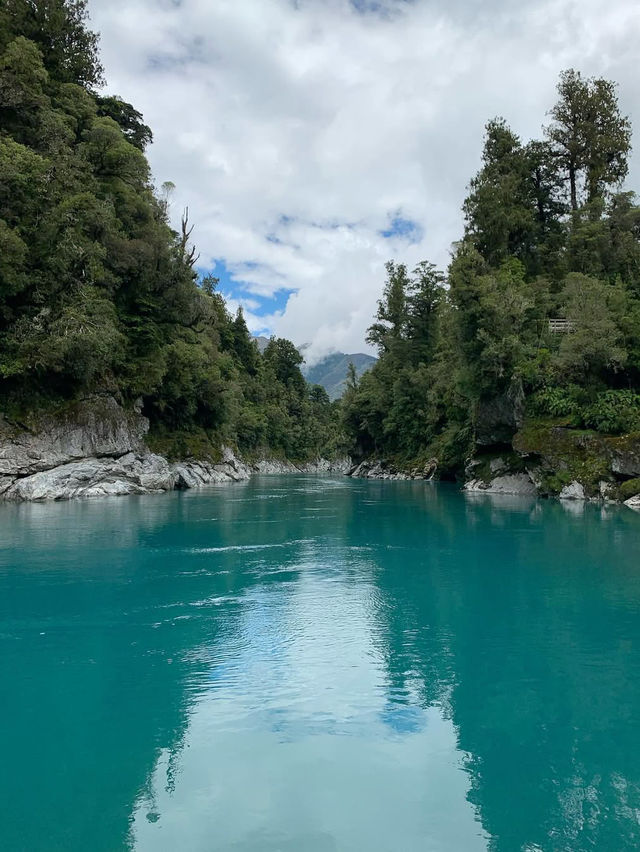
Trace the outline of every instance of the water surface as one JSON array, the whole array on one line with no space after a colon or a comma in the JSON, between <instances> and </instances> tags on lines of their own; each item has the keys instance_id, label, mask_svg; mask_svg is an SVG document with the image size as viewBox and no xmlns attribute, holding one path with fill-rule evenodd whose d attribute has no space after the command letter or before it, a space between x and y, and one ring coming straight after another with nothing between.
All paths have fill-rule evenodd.
<instances>
[{"instance_id":1,"label":"water surface","mask_svg":"<svg viewBox=\"0 0 640 852\"><path fill-rule=\"evenodd\" d=\"M511 498L468 497L445 485L299 476L257 478L248 483L149 497L0 507L0 849L11 850L217 850L308 852L407 852L430 850L619 850L640 848L640 517L629 510Z\"/></svg>"}]
</instances>

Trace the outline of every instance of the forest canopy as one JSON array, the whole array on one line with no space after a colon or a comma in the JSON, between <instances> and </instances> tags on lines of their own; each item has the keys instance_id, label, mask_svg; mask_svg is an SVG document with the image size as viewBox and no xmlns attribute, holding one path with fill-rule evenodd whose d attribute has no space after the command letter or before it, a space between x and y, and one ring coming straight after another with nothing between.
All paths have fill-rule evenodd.
<instances>
[{"instance_id":1,"label":"forest canopy","mask_svg":"<svg viewBox=\"0 0 640 852\"><path fill-rule=\"evenodd\" d=\"M56 404L96 393L110 393L127 406L140 399L152 425L152 440L170 455L209 454L225 440L247 453L274 453L297 459L336 454L340 441L335 409L321 388L307 386L300 371L301 357L290 341L273 339L262 356L251 339L241 310L231 316L212 276L200 277L194 267L197 254L190 241L191 227L184 217L181 232L171 229L167 200L155 192L144 150L153 137L140 112L119 97L98 94L105 78L98 52L98 36L88 28L86 0L5 0L0 9L0 403L5 412Z\"/></svg>"},{"instance_id":2,"label":"forest canopy","mask_svg":"<svg viewBox=\"0 0 640 852\"><path fill-rule=\"evenodd\" d=\"M356 454L394 457L401 462L436 456L443 470L460 471L486 424L487 412L525 404L528 418L555 418L565 426L616 434L640 431L640 210L634 193L620 189L628 170L631 135L630 120L621 114L614 83L569 70L560 75L556 100L540 139L524 143L501 117L487 123L480 170L470 183L464 206L465 230L455 247L447 276L425 261L411 272L401 263L387 263L387 278L368 340L378 348L379 362L357 382L354 377L344 397L344 417ZM482 442L509 442L513 429Z\"/></svg>"}]
</instances>

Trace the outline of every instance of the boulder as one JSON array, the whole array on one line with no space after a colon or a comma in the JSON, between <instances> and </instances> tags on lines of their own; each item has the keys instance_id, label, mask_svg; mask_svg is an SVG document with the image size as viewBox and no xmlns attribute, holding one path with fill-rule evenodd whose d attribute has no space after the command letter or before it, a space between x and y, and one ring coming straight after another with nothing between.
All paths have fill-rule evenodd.
<instances>
[{"instance_id":1,"label":"boulder","mask_svg":"<svg viewBox=\"0 0 640 852\"><path fill-rule=\"evenodd\" d=\"M237 458L232 450L227 447L222 447L222 460L217 463L192 459L177 463L171 466L175 477L175 487L182 489L195 488L210 484L232 481L240 481L248 479L251 474L250 468Z\"/></svg>"},{"instance_id":2,"label":"boulder","mask_svg":"<svg viewBox=\"0 0 640 852\"><path fill-rule=\"evenodd\" d=\"M3 495L6 500L16 501L64 500L81 497L155 493L172 489L175 481L175 475L164 458L150 453L143 455L129 453L117 459L105 458L87 458L76 462L72 462L16 479Z\"/></svg>"},{"instance_id":3,"label":"boulder","mask_svg":"<svg viewBox=\"0 0 640 852\"><path fill-rule=\"evenodd\" d=\"M640 476L640 442L636 440L635 442L629 442L626 447L619 438L615 445L611 450L611 469L614 474L629 477L636 477Z\"/></svg>"},{"instance_id":4,"label":"boulder","mask_svg":"<svg viewBox=\"0 0 640 852\"><path fill-rule=\"evenodd\" d=\"M640 495L636 495L624 501L624 505L636 511L640 511Z\"/></svg>"},{"instance_id":5,"label":"boulder","mask_svg":"<svg viewBox=\"0 0 640 852\"><path fill-rule=\"evenodd\" d=\"M572 481L571 483L563 487L560 492L559 497L562 500L585 500L586 498L584 487L579 481Z\"/></svg>"},{"instance_id":6,"label":"boulder","mask_svg":"<svg viewBox=\"0 0 640 852\"><path fill-rule=\"evenodd\" d=\"M465 484L463 490L467 492L530 496L537 494L537 488L530 476L526 473L514 473L510 474L506 474L495 477L488 482L480 479L472 479Z\"/></svg>"}]
</instances>

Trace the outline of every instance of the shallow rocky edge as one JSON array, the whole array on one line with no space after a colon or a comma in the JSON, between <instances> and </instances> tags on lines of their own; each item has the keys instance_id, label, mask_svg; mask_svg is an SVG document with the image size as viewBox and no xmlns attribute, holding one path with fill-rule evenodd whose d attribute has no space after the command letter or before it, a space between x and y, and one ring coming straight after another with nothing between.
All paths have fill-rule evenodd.
<instances>
[{"instance_id":1,"label":"shallow rocky edge","mask_svg":"<svg viewBox=\"0 0 640 852\"><path fill-rule=\"evenodd\" d=\"M219 462L190 459L172 463L162 456L149 451L144 440L149 428L149 420L138 410L127 411L113 397L105 396L81 400L54 414L34 415L27 424L12 422L0 413L0 499L17 502L72 499L105 496L158 493L178 489L194 488L215 483L246 480L254 473L329 472L346 472L351 464L349 458L332 461L321 459L302 465L266 458L250 465L237 456L232 449L223 446Z\"/></svg>"},{"instance_id":2,"label":"shallow rocky edge","mask_svg":"<svg viewBox=\"0 0 640 852\"><path fill-rule=\"evenodd\" d=\"M632 509L640 511L640 492L622 500L616 480L600 479L598 493L590 492L578 479L572 480L561 488L559 492L554 493L543 487L540 468L533 467L525 470L510 470L508 454L506 458L496 455L488 459L475 457L469 460L466 467L466 478L462 487L464 493L475 494L502 495L540 497L556 497L561 500L601 502L613 504L621 503ZM346 474L353 477L386 480L437 480L437 466L434 470L430 463L425 470L413 468L407 471L399 470L385 460L367 460L352 466ZM474 472L480 465L490 464L489 474L476 475Z\"/></svg>"},{"instance_id":3,"label":"shallow rocky edge","mask_svg":"<svg viewBox=\"0 0 640 852\"><path fill-rule=\"evenodd\" d=\"M564 501L597 501L605 503L619 503L640 512L640 433L625 435L607 435L571 428L560 420L528 418L525 413L524 396L519 392L511 390L503 396L479 405L476 411L474 451L459 476L464 491L470 494L515 495L558 498ZM379 479L438 479L441 473L438 458L431 458L425 466L402 470L388 460L370 459L353 466L348 472L350 476Z\"/></svg>"}]
</instances>

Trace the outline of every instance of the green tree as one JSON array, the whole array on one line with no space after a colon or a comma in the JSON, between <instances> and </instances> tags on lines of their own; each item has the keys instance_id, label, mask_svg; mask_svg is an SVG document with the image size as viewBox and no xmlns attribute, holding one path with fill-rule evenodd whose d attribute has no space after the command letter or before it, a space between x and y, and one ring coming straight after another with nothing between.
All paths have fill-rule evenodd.
<instances>
[{"instance_id":1,"label":"green tree","mask_svg":"<svg viewBox=\"0 0 640 852\"><path fill-rule=\"evenodd\" d=\"M439 309L444 296L445 275L430 262L422 261L415 267L406 290L408 353L408 357L413 364L430 361L434 354L437 341Z\"/></svg>"},{"instance_id":2,"label":"green tree","mask_svg":"<svg viewBox=\"0 0 640 852\"><path fill-rule=\"evenodd\" d=\"M111 118L117 123L123 132L127 141L143 152L153 140L152 130L143 122L142 114L130 104L116 96L104 96L96 98L98 115Z\"/></svg>"},{"instance_id":3,"label":"green tree","mask_svg":"<svg viewBox=\"0 0 640 852\"><path fill-rule=\"evenodd\" d=\"M563 336L557 358L557 364L562 374L570 379L584 381L593 378L602 378L605 370L619 371L626 361L626 352L622 345L623 337L615 317L620 315L624 293L617 288L580 274L572 273L567 278L561 296L561 309L572 325L572 332Z\"/></svg>"},{"instance_id":4,"label":"green tree","mask_svg":"<svg viewBox=\"0 0 640 852\"><path fill-rule=\"evenodd\" d=\"M628 118L620 114L614 83L600 78L583 78L579 72L571 69L562 73L557 89L559 97L558 101L551 111L552 123L544 130L568 179L571 209L576 212L582 195L588 203L604 196L610 187L620 184L628 172L628 156L631 146L631 126Z\"/></svg>"},{"instance_id":5,"label":"green tree","mask_svg":"<svg viewBox=\"0 0 640 852\"><path fill-rule=\"evenodd\" d=\"M466 223L466 237L490 265L496 267L513 255L523 262L528 273L533 276L557 266L563 231L561 220L565 209L560 199L561 181L550 146L541 142L532 142L524 146L503 119L495 119L487 123L483 153L483 167L470 183L470 193L463 205Z\"/></svg>"},{"instance_id":6,"label":"green tree","mask_svg":"<svg viewBox=\"0 0 640 852\"><path fill-rule=\"evenodd\" d=\"M409 284L409 279L405 265L389 261L385 266L387 277L382 298L379 300L376 321L369 329L367 335L367 342L378 347L381 353L389 351L405 338L407 321L406 301Z\"/></svg>"},{"instance_id":7,"label":"green tree","mask_svg":"<svg viewBox=\"0 0 640 852\"><path fill-rule=\"evenodd\" d=\"M87 0L5 0L0 15L0 48L5 47L12 37L23 36L35 43L43 55L45 67L54 79L62 83L76 83L92 90L104 82L103 69L98 56L98 36L87 27L88 17Z\"/></svg>"}]
</instances>

